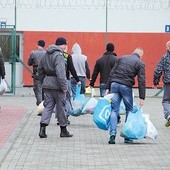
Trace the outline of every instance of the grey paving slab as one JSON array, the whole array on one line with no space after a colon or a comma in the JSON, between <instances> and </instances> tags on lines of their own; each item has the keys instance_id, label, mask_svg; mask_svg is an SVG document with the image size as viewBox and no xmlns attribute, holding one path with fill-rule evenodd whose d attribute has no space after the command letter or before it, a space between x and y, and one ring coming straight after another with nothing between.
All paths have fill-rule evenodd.
<instances>
[{"instance_id":1,"label":"grey paving slab","mask_svg":"<svg viewBox=\"0 0 170 170\"><path fill-rule=\"evenodd\" d=\"M116 169L121 170L129 169L133 170L139 169L143 170L147 169L150 170L154 169L159 170L161 169L166 170L170 170L170 128L165 128L164 125L165 121L163 117L161 101L162 100L161 96L156 98L152 98L154 91L150 90L147 97L143 108L143 112L150 115L150 119L157 129L158 131L158 138L154 140L148 139L137 140L133 145L123 144L123 138L119 136L125 115L122 115L122 122L119 126L115 145L109 145L108 142L109 135L107 131L103 131L97 128L92 119L92 115L85 115L77 117L70 117L71 125L67 126L69 131L74 134L74 138L59 138L59 128L53 115L51 123L47 128L47 132L48 138L44 139L40 139L38 136L39 128L39 123L40 117L36 116L36 109L34 96L30 89L28 90L22 89L23 93L20 89L20 93L15 96L9 96L3 97L3 103L10 102L15 100L16 104L28 107L32 112L26 117L27 121L24 122L22 128L20 128L19 132L8 152L0 164L0 169L3 170L45 170L73 170L112 170ZM138 92L134 89L136 97ZM137 98L135 99L137 103Z\"/></svg>"}]
</instances>

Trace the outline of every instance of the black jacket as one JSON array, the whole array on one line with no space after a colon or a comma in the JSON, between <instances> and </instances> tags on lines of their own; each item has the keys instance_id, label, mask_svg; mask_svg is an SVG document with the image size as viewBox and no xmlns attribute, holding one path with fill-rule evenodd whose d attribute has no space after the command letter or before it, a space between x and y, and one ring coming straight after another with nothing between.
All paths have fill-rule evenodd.
<instances>
[{"instance_id":1,"label":"black jacket","mask_svg":"<svg viewBox=\"0 0 170 170\"><path fill-rule=\"evenodd\" d=\"M115 82L123 84L130 87L133 87L135 83L135 79L136 75L138 78L139 96L140 99L145 99L145 65L144 63L140 58L138 54L135 53L131 55L122 56L124 57L119 58L117 62L111 71L107 84L107 89L110 89L110 86L112 82Z\"/></svg>"},{"instance_id":2,"label":"black jacket","mask_svg":"<svg viewBox=\"0 0 170 170\"><path fill-rule=\"evenodd\" d=\"M93 71L92 78L90 82L90 86L92 86L93 87L99 73L100 73L100 84L103 83L105 83L106 84L110 73L117 60L116 53L108 51L109 52L104 53L102 57L101 57L97 60Z\"/></svg>"},{"instance_id":3,"label":"black jacket","mask_svg":"<svg viewBox=\"0 0 170 170\"><path fill-rule=\"evenodd\" d=\"M70 54L64 52L64 57L66 69L66 76L69 81L70 77L70 73L71 73L73 77L74 77L77 82L79 82L79 77L78 77L75 69L73 64L72 57Z\"/></svg>"}]
</instances>

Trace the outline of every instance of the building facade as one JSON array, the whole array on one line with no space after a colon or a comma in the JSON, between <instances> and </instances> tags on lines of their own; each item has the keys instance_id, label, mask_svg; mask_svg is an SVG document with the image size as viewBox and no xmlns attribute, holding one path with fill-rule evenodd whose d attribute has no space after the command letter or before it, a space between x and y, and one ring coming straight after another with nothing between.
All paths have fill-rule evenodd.
<instances>
[{"instance_id":1,"label":"building facade","mask_svg":"<svg viewBox=\"0 0 170 170\"><path fill-rule=\"evenodd\" d=\"M70 54L71 52L72 45L76 42L80 44L83 53L88 56L91 71L92 73L96 59L100 57L105 51L105 46L107 42L112 42L115 46L115 51L119 57L125 54L131 54L136 47L142 47L145 53L142 59L146 64L146 69L147 87L152 87L152 80L154 68L162 55L166 52L165 44L170 38L170 23L169 19L170 13L170 0L151 0L147 1L137 0L86 0L40 0L15 0L4 0L0 2L0 9L1 13L0 18L0 23L1 27L8 27L8 25L16 25L17 54L22 61L26 64L31 51L36 48L36 42L40 39L44 39L46 42L46 48L51 44L55 43L56 37L63 36L68 40L68 46ZM32 86L32 79L28 70L20 62L16 62L16 86ZM9 49L10 38L9 33L2 29L0 30L0 46L4 49L7 71L8 69L7 78L10 84L11 70L9 60L10 56ZM99 85L97 80L96 86Z\"/></svg>"}]
</instances>

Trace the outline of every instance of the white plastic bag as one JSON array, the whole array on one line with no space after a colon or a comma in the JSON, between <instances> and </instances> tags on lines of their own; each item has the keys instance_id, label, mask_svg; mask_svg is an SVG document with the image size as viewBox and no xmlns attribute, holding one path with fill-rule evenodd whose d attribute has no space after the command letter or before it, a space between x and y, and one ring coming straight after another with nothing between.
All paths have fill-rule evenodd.
<instances>
[{"instance_id":1,"label":"white plastic bag","mask_svg":"<svg viewBox=\"0 0 170 170\"><path fill-rule=\"evenodd\" d=\"M109 101L111 100L114 95L112 92L111 94L105 95L103 98Z\"/></svg>"},{"instance_id":2,"label":"white plastic bag","mask_svg":"<svg viewBox=\"0 0 170 170\"><path fill-rule=\"evenodd\" d=\"M94 110L95 106L96 107L98 100L92 97L86 104L83 108L82 113L83 114L93 114Z\"/></svg>"},{"instance_id":3,"label":"white plastic bag","mask_svg":"<svg viewBox=\"0 0 170 170\"><path fill-rule=\"evenodd\" d=\"M44 101L42 101L37 107L37 112L40 113L44 110Z\"/></svg>"},{"instance_id":4,"label":"white plastic bag","mask_svg":"<svg viewBox=\"0 0 170 170\"><path fill-rule=\"evenodd\" d=\"M145 119L146 124L147 122L147 130L145 136L145 138L156 139L158 135L158 133L155 127L152 122L151 122L149 118L149 114L143 114L142 115Z\"/></svg>"},{"instance_id":5,"label":"white plastic bag","mask_svg":"<svg viewBox=\"0 0 170 170\"><path fill-rule=\"evenodd\" d=\"M7 90L7 84L5 79L1 79L0 90L0 95L3 95Z\"/></svg>"}]
</instances>

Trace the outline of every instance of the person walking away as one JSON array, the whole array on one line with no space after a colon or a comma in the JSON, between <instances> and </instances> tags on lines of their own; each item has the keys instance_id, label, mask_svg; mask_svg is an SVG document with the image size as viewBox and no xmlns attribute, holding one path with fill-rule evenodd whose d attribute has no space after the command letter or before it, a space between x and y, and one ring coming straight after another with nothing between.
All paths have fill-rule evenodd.
<instances>
[{"instance_id":1,"label":"person walking away","mask_svg":"<svg viewBox=\"0 0 170 170\"><path fill-rule=\"evenodd\" d=\"M117 118L119 113L120 103L122 99L124 103L126 110L126 115L125 122L126 122L128 115L129 112L132 111L133 107L133 96L132 87L133 87L135 83L135 79L136 75L138 78L139 98L140 98L139 102L139 106L143 106L145 98L145 90L146 92L145 83L145 65L143 61L141 59L144 53L143 49L141 48L136 48L132 54L133 55L127 55L120 57L115 65L112 69L107 83L107 87L106 94L110 93L109 92L114 94L114 96L111 103L112 110L110 118L110 126L109 130L110 138L108 142L110 144L115 144L115 139L117 131ZM129 139L125 138L123 143L132 143L133 141Z\"/></svg>"},{"instance_id":2,"label":"person walking away","mask_svg":"<svg viewBox=\"0 0 170 170\"><path fill-rule=\"evenodd\" d=\"M80 45L77 43L75 43L72 48L72 52L73 52L72 56L73 64L80 81L81 81L81 89L80 94L85 94L86 82L86 76L89 81L90 81L90 72L89 65L87 60L87 56L85 56L82 52ZM76 93L76 88L77 82L73 76L72 74L71 76L71 87L73 99L74 101Z\"/></svg>"},{"instance_id":3,"label":"person walking away","mask_svg":"<svg viewBox=\"0 0 170 170\"><path fill-rule=\"evenodd\" d=\"M42 58L38 67L38 71L39 79L42 84L42 88L44 89L45 99L45 105L46 105L43 111L42 110L42 114L40 122L40 126L39 137L42 138L47 138L46 129L47 126L49 125L54 108L55 107L61 131L60 132L60 137L72 137L73 135L68 132L67 129L68 121L67 123L67 118L65 110L67 87L67 81L65 67L65 63L62 49L56 45L50 45L47 50L45 54Z\"/></svg>"},{"instance_id":4,"label":"person walking away","mask_svg":"<svg viewBox=\"0 0 170 170\"><path fill-rule=\"evenodd\" d=\"M36 104L37 106L44 100L42 87L40 82L39 80L38 71L37 73L38 66L43 55L45 54L46 50L44 49L45 43L45 41L43 40L39 40L36 45L37 47L37 49L32 51L31 52L30 56L27 63L28 63L28 65L33 67L33 72L32 76L33 80L33 89L35 96L36 100ZM43 113L39 113L38 116L41 116L42 114Z\"/></svg>"},{"instance_id":5,"label":"person walking away","mask_svg":"<svg viewBox=\"0 0 170 170\"><path fill-rule=\"evenodd\" d=\"M63 50L63 54L65 62L66 72L67 81L68 85L68 90L66 94L66 108L67 118L68 118L72 109L71 100L71 89L70 76L70 72L74 78L79 85L82 83L79 81L79 77L78 77L72 61L72 57L68 52L67 54L68 48L68 47L66 39L62 37L60 37L58 38L57 39L55 44ZM69 118L68 120L68 124L70 124ZM59 125L59 123L56 124Z\"/></svg>"},{"instance_id":6,"label":"person walking away","mask_svg":"<svg viewBox=\"0 0 170 170\"><path fill-rule=\"evenodd\" d=\"M115 64L117 60L117 55L114 51L114 44L110 43L108 43L106 47L106 51L103 55L103 56L98 59L97 60L95 64L94 69L93 71L91 80L89 85L91 86L89 87L94 87L94 85L98 76L99 73L100 75L100 97L104 97L104 96L106 92L106 86L108 78L108 74L109 75L111 70Z\"/></svg>"},{"instance_id":7,"label":"person walking away","mask_svg":"<svg viewBox=\"0 0 170 170\"><path fill-rule=\"evenodd\" d=\"M95 64L94 69L92 74L92 78L89 85L90 87L94 87L94 85L98 76L99 73L100 75L100 97L104 97L104 96L106 93L106 86L108 78L109 73L110 75L111 70L117 61L118 60L117 56L118 55L114 52L115 48L113 43L108 43L106 46L106 51L103 55L103 56L98 59L97 60ZM118 123L122 122L121 121L120 119L121 119L120 115L118 115Z\"/></svg>"},{"instance_id":8,"label":"person walking away","mask_svg":"<svg viewBox=\"0 0 170 170\"><path fill-rule=\"evenodd\" d=\"M154 71L153 82L153 88L156 89L159 84L161 76L162 76L162 80L164 84L164 92L162 102L163 110L164 114L164 118L166 119L165 127L169 127L170 125L170 42L169 40L166 44L166 48L167 52L161 58Z\"/></svg>"}]
</instances>

